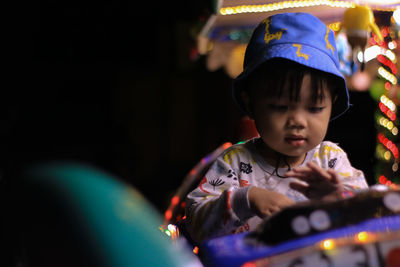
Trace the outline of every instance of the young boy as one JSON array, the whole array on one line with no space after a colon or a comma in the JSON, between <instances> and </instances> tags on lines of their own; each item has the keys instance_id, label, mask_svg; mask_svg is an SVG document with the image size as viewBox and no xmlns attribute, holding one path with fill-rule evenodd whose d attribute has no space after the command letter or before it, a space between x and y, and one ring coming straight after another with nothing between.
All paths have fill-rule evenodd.
<instances>
[{"instance_id":1,"label":"young boy","mask_svg":"<svg viewBox=\"0 0 400 267\"><path fill-rule=\"evenodd\" d=\"M348 93L344 78L340 72L334 34L329 28L314 16L304 13L287 13L274 15L262 21L254 31L246 51L243 71L235 80L233 86L233 96L240 109L254 120L260 136L229 148L220 155L195 190L188 195L186 208L188 231L196 242L222 235L254 230L263 219L294 203L309 200L334 200L361 189L368 187L362 172L352 167L345 152L334 143L323 141L330 121L344 113L349 107Z\"/></svg>"}]
</instances>

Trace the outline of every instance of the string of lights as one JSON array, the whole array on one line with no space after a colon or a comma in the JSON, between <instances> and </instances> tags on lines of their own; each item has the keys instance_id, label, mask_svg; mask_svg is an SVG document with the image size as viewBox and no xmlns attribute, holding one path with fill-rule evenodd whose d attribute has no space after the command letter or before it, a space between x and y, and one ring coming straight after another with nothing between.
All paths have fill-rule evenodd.
<instances>
[{"instance_id":1,"label":"string of lights","mask_svg":"<svg viewBox=\"0 0 400 267\"><path fill-rule=\"evenodd\" d=\"M353 8L357 5L352 1L343 1L321 0L301 0L297 1L284 1L266 4L241 5L224 7L219 9L219 15L232 15L246 13L271 12L278 11L283 9L298 8L306 7L327 6L337 8ZM394 11L397 7L394 5L383 6L374 8L378 10L389 11Z\"/></svg>"},{"instance_id":2,"label":"string of lights","mask_svg":"<svg viewBox=\"0 0 400 267\"><path fill-rule=\"evenodd\" d=\"M393 52L397 47L392 37L397 35L388 27L384 27L381 31L386 40L380 43L376 42L376 38L372 37L370 41L371 46L365 51L364 59L368 61L375 58L381 65L377 71L378 79L384 79L384 88L378 100L378 106L375 118L377 129L377 144L375 152L377 161L375 174L378 183L386 185L392 188L398 188L400 181L398 173L399 156L398 139L398 135L399 121L397 115L397 107L392 98L391 90L397 85L398 81L397 77L398 71L396 66L397 60L396 54Z\"/></svg>"}]
</instances>

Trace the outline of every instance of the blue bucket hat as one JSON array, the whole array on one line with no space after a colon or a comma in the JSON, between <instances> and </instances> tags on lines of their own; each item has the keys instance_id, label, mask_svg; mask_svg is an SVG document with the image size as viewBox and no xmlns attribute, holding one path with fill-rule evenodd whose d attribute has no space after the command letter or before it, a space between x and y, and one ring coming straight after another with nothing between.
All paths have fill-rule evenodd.
<instances>
[{"instance_id":1,"label":"blue bucket hat","mask_svg":"<svg viewBox=\"0 0 400 267\"><path fill-rule=\"evenodd\" d=\"M306 13L280 13L269 17L263 20L255 29L246 49L244 62L243 71L233 82L233 97L235 102L244 113L247 113L241 98L241 92L244 88L243 83L249 75L263 63L274 58L282 58L290 60L311 68L335 75L341 83L340 88L337 93L337 98L333 105L332 114L331 119L335 119L344 113L349 107L349 96L345 79L340 71L338 55L333 31L329 29L326 25L313 15Z\"/></svg>"}]
</instances>

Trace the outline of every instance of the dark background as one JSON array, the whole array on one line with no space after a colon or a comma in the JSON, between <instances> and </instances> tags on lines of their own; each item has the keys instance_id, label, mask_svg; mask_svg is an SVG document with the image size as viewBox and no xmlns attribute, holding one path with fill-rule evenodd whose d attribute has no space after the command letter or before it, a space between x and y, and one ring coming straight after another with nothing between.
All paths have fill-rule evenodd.
<instances>
[{"instance_id":1,"label":"dark background","mask_svg":"<svg viewBox=\"0 0 400 267\"><path fill-rule=\"evenodd\" d=\"M222 69L212 73L205 68L205 57L196 54L195 36L210 13L210 5L201 0L191 1L185 0L141 3L123 0L103 1L47 1L15 4L10 21L10 37L5 39L10 46L5 52L11 58L7 65L7 85L2 89L0 137L2 141L1 166L2 180L13 179L11 173L35 162L50 160L71 160L92 164L112 174L137 188L161 212L168 206L170 197L180 184L183 178L199 160L225 142L239 142L238 123L241 116L231 98L231 80ZM375 106L367 93L352 93L353 107L346 118L334 122L328 135L329 139L339 143L349 154L351 160L356 167L363 169L372 181L372 166L375 137L372 116Z\"/></svg>"}]
</instances>

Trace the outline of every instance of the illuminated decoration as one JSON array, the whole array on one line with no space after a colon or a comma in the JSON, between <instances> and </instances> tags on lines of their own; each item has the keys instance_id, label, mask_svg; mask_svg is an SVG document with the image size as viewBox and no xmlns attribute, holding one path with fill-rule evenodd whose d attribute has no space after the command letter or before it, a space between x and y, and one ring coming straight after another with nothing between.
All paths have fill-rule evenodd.
<instances>
[{"instance_id":1,"label":"illuminated decoration","mask_svg":"<svg viewBox=\"0 0 400 267\"><path fill-rule=\"evenodd\" d=\"M387 186L392 189L397 190L399 189L399 186L388 179L383 175L380 175L378 179L379 183Z\"/></svg>"},{"instance_id":2,"label":"illuminated decoration","mask_svg":"<svg viewBox=\"0 0 400 267\"><path fill-rule=\"evenodd\" d=\"M399 152L397 146L391 141L382 134L380 134L382 133L378 134L378 139L386 148L390 150L395 158L396 159L400 158L399 157Z\"/></svg>"},{"instance_id":3,"label":"illuminated decoration","mask_svg":"<svg viewBox=\"0 0 400 267\"><path fill-rule=\"evenodd\" d=\"M382 116L377 116L377 123L381 126L385 128L394 136L396 136L398 133L398 128L395 126L394 125L393 121L390 120Z\"/></svg>"},{"instance_id":4,"label":"illuminated decoration","mask_svg":"<svg viewBox=\"0 0 400 267\"><path fill-rule=\"evenodd\" d=\"M377 58L378 61L389 68L390 68L391 71L394 77L395 74L397 74L397 68L396 66L392 61L385 57L381 55L378 55Z\"/></svg>"},{"instance_id":5,"label":"illuminated decoration","mask_svg":"<svg viewBox=\"0 0 400 267\"><path fill-rule=\"evenodd\" d=\"M273 3L269 4L255 5L246 5L234 6L222 8L218 11L222 15L232 15L244 13L269 12L276 11L284 9L293 8L309 7L313 7L317 6L324 5L332 7L345 8L354 8L355 4L350 1L337 1L324 0L320 1L286 1Z\"/></svg>"},{"instance_id":6,"label":"illuminated decoration","mask_svg":"<svg viewBox=\"0 0 400 267\"><path fill-rule=\"evenodd\" d=\"M390 151L386 149L383 145L379 144L378 144L376 148L376 149L375 153L377 158L383 161L389 162L391 159L391 155Z\"/></svg>"},{"instance_id":7,"label":"illuminated decoration","mask_svg":"<svg viewBox=\"0 0 400 267\"><path fill-rule=\"evenodd\" d=\"M343 1L321 0L302 0L298 1L287 1L277 2L266 4L259 4L243 5L229 6L219 9L219 13L222 15L232 15L244 13L248 13L269 12L278 11L284 9L310 7L327 6L337 8L355 8L357 3L364 4L370 6L374 5L380 10L392 11L395 10L400 1L383 1L368 1ZM361 19L358 16L357 19Z\"/></svg>"},{"instance_id":8,"label":"illuminated decoration","mask_svg":"<svg viewBox=\"0 0 400 267\"><path fill-rule=\"evenodd\" d=\"M397 80L396 76L391 73L384 68L383 67L379 67L378 70L378 74L382 77L387 80L391 83L393 84L397 84Z\"/></svg>"},{"instance_id":9,"label":"illuminated decoration","mask_svg":"<svg viewBox=\"0 0 400 267\"><path fill-rule=\"evenodd\" d=\"M396 105L392 102L394 101L392 101L384 95L382 95L380 101L392 111L392 112L396 112Z\"/></svg>"},{"instance_id":10,"label":"illuminated decoration","mask_svg":"<svg viewBox=\"0 0 400 267\"><path fill-rule=\"evenodd\" d=\"M329 239L322 241L320 246L322 246L320 247L324 250L330 250L335 248L335 241L332 239Z\"/></svg>"},{"instance_id":11,"label":"illuminated decoration","mask_svg":"<svg viewBox=\"0 0 400 267\"><path fill-rule=\"evenodd\" d=\"M396 120L396 113L390 110L384 103L380 102L379 105L380 110L389 118L393 121Z\"/></svg>"},{"instance_id":12,"label":"illuminated decoration","mask_svg":"<svg viewBox=\"0 0 400 267\"><path fill-rule=\"evenodd\" d=\"M378 44L375 38L370 38L371 47L367 48L364 54L365 60L371 60L375 58L380 65L377 69L377 79L370 89L371 96L377 101L377 109L375 114L375 118L377 131L377 143L375 152L375 156L377 160L375 167L375 178L377 182L394 188L398 188L400 183L399 166L400 161L399 156L399 143L398 135L399 129L398 108L397 106L399 103L397 95L398 89L398 62L396 54L399 54L398 39L396 25L382 27L381 30L384 40L382 43ZM394 15L390 21L393 25L396 19ZM392 14L399 14L398 11Z\"/></svg>"},{"instance_id":13,"label":"illuminated decoration","mask_svg":"<svg viewBox=\"0 0 400 267\"><path fill-rule=\"evenodd\" d=\"M357 57L360 62L364 62L363 61L367 62L373 59L374 59L380 55L384 55L390 60L395 63L396 63L396 59L395 55L390 49L386 49L377 45L373 45L365 49L364 54L364 56L362 52L359 52Z\"/></svg>"},{"instance_id":14,"label":"illuminated decoration","mask_svg":"<svg viewBox=\"0 0 400 267\"><path fill-rule=\"evenodd\" d=\"M356 241L362 243L368 242L367 241L370 239L370 235L366 232L365 231L358 233L356 236Z\"/></svg>"}]
</instances>

